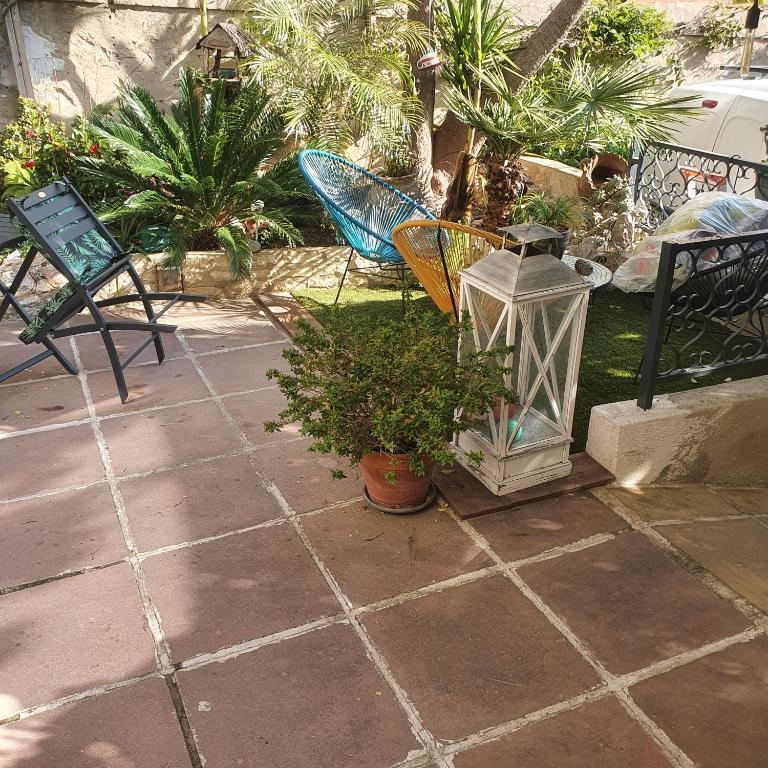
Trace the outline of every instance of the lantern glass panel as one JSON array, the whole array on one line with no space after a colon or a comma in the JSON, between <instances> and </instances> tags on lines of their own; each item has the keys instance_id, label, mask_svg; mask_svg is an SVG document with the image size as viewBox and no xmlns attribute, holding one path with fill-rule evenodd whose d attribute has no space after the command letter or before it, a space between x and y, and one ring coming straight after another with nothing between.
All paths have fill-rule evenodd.
<instances>
[{"instance_id":1,"label":"lantern glass panel","mask_svg":"<svg viewBox=\"0 0 768 768\"><path fill-rule=\"evenodd\" d=\"M580 297L572 295L528 303L519 307L520 329L518 335L519 374L517 378L521 404L518 408L516 430L508 434L506 448L510 450L548 439L568 435L567 412L570 407L567 383L574 320Z\"/></svg>"}]
</instances>

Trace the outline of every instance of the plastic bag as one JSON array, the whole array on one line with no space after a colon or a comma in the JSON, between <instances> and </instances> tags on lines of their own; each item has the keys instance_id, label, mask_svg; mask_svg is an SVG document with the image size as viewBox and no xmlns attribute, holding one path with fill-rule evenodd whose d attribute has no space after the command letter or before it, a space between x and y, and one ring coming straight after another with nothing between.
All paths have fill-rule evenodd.
<instances>
[{"instance_id":1,"label":"plastic bag","mask_svg":"<svg viewBox=\"0 0 768 768\"><path fill-rule=\"evenodd\" d=\"M649 292L654 290L657 277L662 243L666 241L680 243L703 238L737 234L753 231L768 229L768 202L740 196L736 194L719 192L705 192L697 195L674 212L649 236L635 245L630 256L614 273L613 285L626 293ZM675 267L674 285L679 285L687 279L693 267L691 254L681 253ZM712 248L698 254L698 261L707 260L714 261L719 257L717 249ZM740 253L738 246L734 246L723 253L722 258L727 259Z\"/></svg>"}]
</instances>

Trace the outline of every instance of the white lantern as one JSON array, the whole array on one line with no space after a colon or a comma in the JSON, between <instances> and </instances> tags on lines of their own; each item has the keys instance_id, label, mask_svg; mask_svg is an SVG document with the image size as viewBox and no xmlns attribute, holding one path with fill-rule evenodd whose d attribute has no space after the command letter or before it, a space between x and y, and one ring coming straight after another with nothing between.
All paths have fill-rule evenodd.
<instances>
[{"instance_id":1,"label":"white lantern","mask_svg":"<svg viewBox=\"0 0 768 768\"><path fill-rule=\"evenodd\" d=\"M517 393L516 403L499 402L483 419L481 427L454 435L452 446L459 462L475 475L495 494L501 495L569 475L572 469L569 454L574 405L589 292L589 287L576 272L549 253L524 257L506 250L500 249L460 272L460 311L471 318L473 328L462 336L458 358L469 353L514 347L512 353L502 352L489 362L504 378L505 386ZM481 453L484 459L478 469L467 456Z\"/></svg>"}]
</instances>

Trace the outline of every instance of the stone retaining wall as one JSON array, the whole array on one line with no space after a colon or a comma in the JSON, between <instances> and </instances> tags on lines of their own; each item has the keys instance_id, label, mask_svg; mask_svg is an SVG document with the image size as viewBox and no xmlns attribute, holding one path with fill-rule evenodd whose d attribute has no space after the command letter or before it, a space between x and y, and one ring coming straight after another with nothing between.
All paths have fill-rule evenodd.
<instances>
[{"instance_id":1,"label":"stone retaining wall","mask_svg":"<svg viewBox=\"0 0 768 768\"><path fill-rule=\"evenodd\" d=\"M594 407L591 414L586 452L615 475L618 484L626 486L667 484L768 485L768 460L764 449L768 419L768 375L671 394L657 396L651 409L644 411L633 401L617 402Z\"/></svg>"},{"instance_id":2,"label":"stone retaining wall","mask_svg":"<svg viewBox=\"0 0 768 768\"><path fill-rule=\"evenodd\" d=\"M191 293L203 293L211 298L228 297L240 297L265 293L289 292L301 288L323 288L337 286L340 282L350 249L342 246L320 246L314 247L262 249L254 254L254 268L250 278L234 282L230 277L227 258L223 252L189 252L182 271L184 290ZM18 295L22 304L32 309L46 301L65 281L43 258L39 256L24 282ZM157 290L157 266L163 261L163 254L135 255L134 263L147 286L152 290ZM349 273L344 284L351 287L365 287L392 283L378 276L375 269L372 273ZM8 285L21 264L21 257L16 251L0 263L0 279ZM104 287L99 295L104 297L130 288L130 280L123 275L119 281ZM373 263L357 257L353 262L353 267L370 267Z\"/></svg>"}]
</instances>

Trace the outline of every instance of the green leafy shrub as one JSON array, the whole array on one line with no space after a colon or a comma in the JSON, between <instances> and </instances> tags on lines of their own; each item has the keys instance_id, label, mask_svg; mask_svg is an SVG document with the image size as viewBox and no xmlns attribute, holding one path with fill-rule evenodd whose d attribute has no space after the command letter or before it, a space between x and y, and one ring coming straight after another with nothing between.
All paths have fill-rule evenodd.
<instances>
[{"instance_id":1,"label":"green leafy shrub","mask_svg":"<svg viewBox=\"0 0 768 768\"><path fill-rule=\"evenodd\" d=\"M665 13L647 5L640 5L628 0L593 0L582 15L574 35L574 43L579 55L608 59L641 59L662 53L669 43L675 24Z\"/></svg>"},{"instance_id":2,"label":"green leafy shrub","mask_svg":"<svg viewBox=\"0 0 768 768\"><path fill-rule=\"evenodd\" d=\"M242 24L252 41L253 56L248 60L247 67L278 101L290 132L315 147L341 153L359 141L383 157L421 115L420 105L414 94L414 81L407 54L408 50L421 50L426 45L427 30L423 25L407 20L402 0L368 0L361 2L333 0L244 0Z\"/></svg>"},{"instance_id":3,"label":"green leafy shrub","mask_svg":"<svg viewBox=\"0 0 768 768\"><path fill-rule=\"evenodd\" d=\"M532 219L536 222L563 231L567 230L573 227L580 217L577 201L564 196L549 198L540 192L536 193L530 192L518 199L509 218L510 223L524 223Z\"/></svg>"},{"instance_id":4,"label":"green leafy shrub","mask_svg":"<svg viewBox=\"0 0 768 768\"><path fill-rule=\"evenodd\" d=\"M277 382L289 405L272 421L265 422L265 429L271 432L298 420L303 434L314 438L310 450L347 457L354 466L364 455L379 452L407 454L409 468L416 473L424 475L424 456L438 463L452 463L453 456L445 443L455 431L462 431L480 422L470 414L485 414L499 395L514 401L514 393L503 386L504 368L495 364L495 354L481 353L457 362L456 350L459 334L468 330L467 322L451 323L444 314L420 313L409 305L403 317L379 320L374 324L341 311L333 311L322 330L302 322L292 347L282 352L290 367L289 372L268 371L267 376ZM507 347L495 351L503 361Z\"/></svg>"},{"instance_id":5,"label":"green leafy shrub","mask_svg":"<svg viewBox=\"0 0 768 768\"><path fill-rule=\"evenodd\" d=\"M124 199L102 214L105 222L143 221L168 227L167 264L181 265L188 250L212 250L222 248L229 258L231 274L237 278L249 275L252 267L252 237L259 231L292 244L303 241L296 224L313 221L317 215L316 201L304 181L292 156L266 167L267 162L284 141L285 122L262 87L256 80L245 81L234 100L228 100L224 81L205 79L188 67L180 72L178 100L168 114L147 91L135 85L124 86L112 112L94 117L94 128L103 143L111 147L116 157L108 161L97 157L80 160L81 171L90 178L124 190Z\"/></svg>"},{"instance_id":6,"label":"green leafy shrub","mask_svg":"<svg viewBox=\"0 0 768 768\"><path fill-rule=\"evenodd\" d=\"M733 10L721 2L702 9L686 27L685 31L689 34L698 36L697 44L710 50L725 50L735 47L738 43L743 32L742 25L733 15Z\"/></svg>"},{"instance_id":7,"label":"green leafy shrub","mask_svg":"<svg viewBox=\"0 0 768 768\"><path fill-rule=\"evenodd\" d=\"M65 175L85 193L102 197L110 192L102 186L96 189L90 188L79 172L79 158L90 156L100 157L111 152L98 139L85 120L77 119L71 130L67 130L63 122L51 120L51 108L32 99L21 97L18 103L18 118L7 125L0 133L0 199L22 196Z\"/></svg>"}]
</instances>

